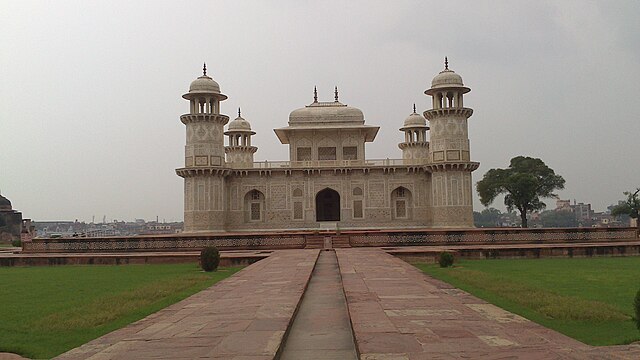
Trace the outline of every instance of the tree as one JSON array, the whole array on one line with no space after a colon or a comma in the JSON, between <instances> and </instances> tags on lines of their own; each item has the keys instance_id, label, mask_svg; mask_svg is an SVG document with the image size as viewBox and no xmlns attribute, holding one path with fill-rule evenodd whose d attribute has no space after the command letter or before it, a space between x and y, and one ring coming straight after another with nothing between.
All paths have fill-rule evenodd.
<instances>
[{"instance_id":1,"label":"tree","mask_svg":"<svg viewBox=\"0 0 640 360\"><path fill-rule=\"evenodd\" d=\"M622 215L627 215L632 218L636 219L636 223L639 231L640 231L640 220L638 220L640 208L640 197L639 195L640 191L640 187L633 193L627 192L622 193L627 196L626 200L613 208L611 212L612 215L618 217Z\"/></svg>"},{"instance_id":2,"label":"tree","mask_svg":"<svg viewBox=\"0 0 640 360\"><path fill-rule=\"evenodd\" d=\"M502 215L501 211L492 207L490 208L485 208L482 212L478 212L474 211L473 216L474 214L474 225L477 227L495 227L500 226L500 218Z\"/></svg>"},{"instance_id":3,"label":"tree","mask_svg":"<svg viewBox=\"0 0 640 360\"><path fill-rule=\"evenodd\" d=\"M547 228L568 227L576 227L579 225L574 213L570 211L563 211L549 210L541 213L540 217L540 221L543 227Z\"/></svg>"},{"instance_id":4,"label":"tree","mask_svg":"<svg viewBox=\"0 0 640 360\"><path fill-rule=\"evenodd\" d=\"M505 194L504 203L509 212L516 208L520 213L522 227L527 228L527 216L528 212L543 210L546 206L540 198L557 198L553 191L564 188L565 181L562 176L558 175L541 160L537 158L519 156L511 159L509 167L505 169L490 169L477 184L477 189L482 205L487 206L493 202L498 195Z\"/></svg>"}]
</instances>

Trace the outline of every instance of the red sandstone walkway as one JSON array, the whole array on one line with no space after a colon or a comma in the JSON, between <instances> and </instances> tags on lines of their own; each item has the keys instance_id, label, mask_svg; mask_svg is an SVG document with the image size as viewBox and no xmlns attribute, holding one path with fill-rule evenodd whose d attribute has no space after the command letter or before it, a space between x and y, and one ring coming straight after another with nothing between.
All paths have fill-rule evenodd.
<instances>
[{"instance_id":1,"label":"red sandstone walkway","mask_svg":"<svg viewBox=\"0 0 640 360\"><path fill-rule=\"evenodd\" d=\"M357 359L356 351L354 342L336 256L333 251L322 251L319 257L310 282L283 348L280 360L346 360Z\"/></svg>"},{"instance_id":2,"label":"red sandstone walkway","mask_svg":"<svg viewBox=\"0 0 640 360\"><path fill-rule=\"evenodd\" d=\"M199 293L126 327L106 335L60 356L59 359L193 359L199 358L216 359L273 359L277 352L311 275L319 250L284 250L274 252L271 256L244 269L235 275Z\"/></svg>"},{"instance_id":3,"label":"red sandstone walkway","mask_svg":"<svg viewBox=\"0 0 640 360\"><path fill-rule=\"evenodd\" d=\"M640 359L640 346L623 346L599 348L591 347L485 302L449 285L430 278L409 264L378 249L337 249L337 254L357 345L363 360L386 359L460 359L464 358L483 359Z\"/></svg>"},{"instance_id":4,"label":"red sandstone walkway","mask_svg":"<svg viewBox=\"0 0 640 360\"><path fill-rule=\"evenodd\" d=\"M409 264L378 249L336 249L350 317L358 350L363 360L469 359L640 359L640 346L591 347L489 304L464 292L427 276ZM274 359L281 350L283 338L309 281L319 250L283 250L274 252L270 257L248 267L231 278L129 326L113 332L62 355L59 359L193 359L198 358L221 359ZM340 277L324 283L325 289L339 286ZM319 321L317 317L310 316L307 321Z\"/></svg>"}]
</instances>

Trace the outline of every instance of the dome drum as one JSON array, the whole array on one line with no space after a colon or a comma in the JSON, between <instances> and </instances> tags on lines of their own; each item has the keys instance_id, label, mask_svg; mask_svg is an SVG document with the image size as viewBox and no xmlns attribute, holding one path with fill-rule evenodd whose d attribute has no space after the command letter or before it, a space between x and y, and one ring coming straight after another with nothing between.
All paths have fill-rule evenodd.
<instances>
[{"instance_id":1,"label":"dome drum","mask_svg":"<svg viewBox=\"0 0 640 360\"><path fill-rule=\"evenodd\" d=\"M0 211L11 211L12 209L12 204L10 200L0 194Z\"/></svg>"}]
</instances>

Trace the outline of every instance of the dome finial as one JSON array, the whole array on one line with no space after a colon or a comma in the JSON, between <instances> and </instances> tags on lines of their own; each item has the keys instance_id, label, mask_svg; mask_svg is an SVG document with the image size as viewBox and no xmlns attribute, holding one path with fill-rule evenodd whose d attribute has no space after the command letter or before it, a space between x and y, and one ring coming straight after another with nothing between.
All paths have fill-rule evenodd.
<instances>
[{"instance_id":1,"label":"dome finial","mask_svg":"<svg viewBox=\"0 0 640 360\"><path fill-rule=\"evenodd\" d=\"M203 76L206 76L207 75L206 72L207 71L206 66L206 61L203 65Z\"/></svg>"},{"instance_id":2,"label":"dome finial","mask_svg":"<svg viewBox=\"0 0 640 360\"><path fill-rule=\"evenodd\" d=\"M448 67L448 59L446 55L445 58L445 70L446 70L450 69Z\"/></svg>"},{"instance_id":3,"label":"dome finial","mask_svg":"<svg viewBox=\"0 0 640 360\"><path fill-rule=\"evenodd\" d=\"M338 89L336 85L335 87L334 94L335 102L338 102Z\"/></svg>"},{"instance_id":4,"label":"dome finial","mask_svg":"<svg viewBox=\"0 0 640 360\"><path fill-rule=\"evenodd\" d=\"M317 103L318 101L317 88L318 87L314 86L314 103Z\"/></svg>"},{"instance_id":5,"label":"dome finial","mask_svg":"<svg viewBox=\"0 0 640 360\"><path fill-rule=\"evenodd\" d=\"M414 102L413 107L413 113L416 114L416 105Z\"/></svg>"},{"instance_id":6,"label":"dome finial","mask_svg":"<svg viewBox=\"0 0 640 360\"><path fill-rule=\"evenodd\" d=\"M241 109L242 108L238 107L238 117L241 117Z\"/></svg>"}]
</instances>

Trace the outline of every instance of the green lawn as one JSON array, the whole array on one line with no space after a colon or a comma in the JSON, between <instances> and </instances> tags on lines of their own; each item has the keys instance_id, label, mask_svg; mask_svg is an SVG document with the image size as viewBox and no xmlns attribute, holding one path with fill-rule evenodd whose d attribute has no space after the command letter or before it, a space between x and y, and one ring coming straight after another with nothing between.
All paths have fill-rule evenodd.
<instances>
[{"instance_id":1,"label":"green lawn","mask_svg":"<svg viewBox=\"0 0 640 360\"><path fill-rule=\"evenodd\" d=\"M165 265L79 266L43 267L0 267L0 351L12 352L35 358L50 358L100 336L144 317L203 289L237 272L240 268L225 268L212 273L203 273L196 264L171 264Z\"/></svg>"},{"instance_id":2,"label":"green lawn","mask_svg":"<svg viewBox=\"0 0 640 360\"><path fill-rule=\"evenodd\" d=\"M453 268L441 268L436 264L413 264L426 273L471 293L482 299L588 344L593 345L605 345L624 344L640 340L640 333L636 328L632 318L634 311L632 306L634 297L640 286L640 257L604 257L600 258L491 260L464 260L456 263Z\"/></svg>"}]
</instances>

